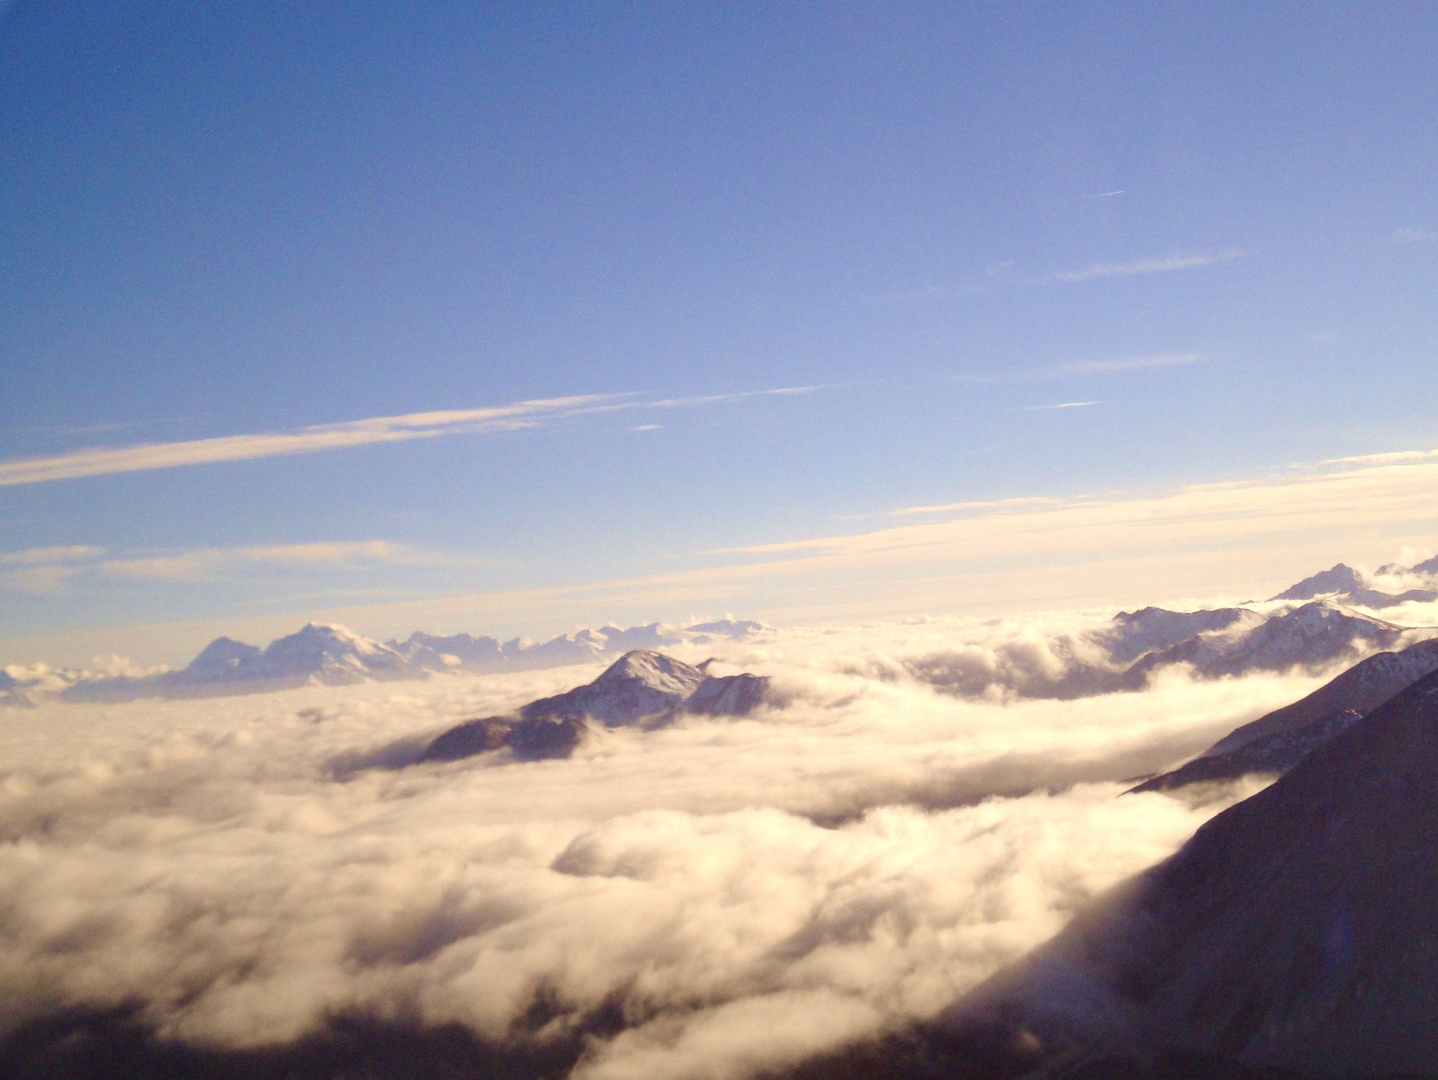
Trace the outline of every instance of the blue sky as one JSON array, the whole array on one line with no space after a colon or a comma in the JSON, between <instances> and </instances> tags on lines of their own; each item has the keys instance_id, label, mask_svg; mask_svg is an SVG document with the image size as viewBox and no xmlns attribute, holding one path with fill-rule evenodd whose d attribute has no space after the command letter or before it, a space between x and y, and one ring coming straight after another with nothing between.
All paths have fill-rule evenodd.
<instances>
[{"instance_id":1,"label":"blue sky","mask_svg":"<svg viewBox=\"0 0 1438 1080\"><path fill-rule=\"evenodd\" d=\"M135 623L277 628L335 610L373 633L416 627L541 634L586 622L722 613L793 618L1005 606L992 574L1114 563L1102 537L1018 562L951 536L941 572L896 558L793 591L767 548L1055 504L965 505L1023 498L1153 500L1172 510L1187 485L1267 484L1325 460L1433 447L1437 329L1438 13L1430 4L314 4L20 3L0 13L0 502L0 602L10 661L84 633L84 648ZM1328 561L1425 543L1438 516L1421 475L1386 463L1367 480L1407 492L1367 527L1342 505L1258 535L1223 566L1266 582L1339 543ZM1013 602L1095 602L1109 595L1030 585ZM1204 583L1190 576L1116 574L1179 595ZM1123 558L1181 554L1177 531ZM740 587L713 574L763 563ZM1203 550L1236 550L1216 531Z\"/></svg>"}]
</instances>

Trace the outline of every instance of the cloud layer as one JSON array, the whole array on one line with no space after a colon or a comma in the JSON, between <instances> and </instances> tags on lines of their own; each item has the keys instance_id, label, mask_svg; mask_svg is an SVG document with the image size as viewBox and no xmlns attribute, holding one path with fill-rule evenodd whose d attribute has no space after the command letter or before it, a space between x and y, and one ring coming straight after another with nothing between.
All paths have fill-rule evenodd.
<instances>
[{"instance_id":1,"label":"cloud layer","mask_svg":"<svg viewBox=\"0 0 1438 1080\"><path fill-rule=\"evenodd\" d=\"M464 1025L492 1043L512 1040L538 1014L549 1018L540 1038L593 1029L579 1078L743 1078L932 1014L987 974L1054 932L1084 899L1170 851L1223 803L1194 808L1161 796L1116 799L1122 780L1192 754L1220 733L1310 689L1312 680L1257 679L1194 686L1176 678L1143 695L1005 706L948 699L904 675L906 661L942 646L951 631L942 624L789 634L729 649L719 670L772 674L789 705L740 721L694 719L662 732L609 732L571 760L507 766L489 758L395 771L340 768L357 754L435 733L466 717L492 714L593 677L583 668L392 687L310 688L254 698L115 706L51 707L0 720L0 1023L7 1028L58 1009L139 1001L162 1034L207 1045L248 1046L296 1039L338 1011Z\"/></svg>"}]
</instances>

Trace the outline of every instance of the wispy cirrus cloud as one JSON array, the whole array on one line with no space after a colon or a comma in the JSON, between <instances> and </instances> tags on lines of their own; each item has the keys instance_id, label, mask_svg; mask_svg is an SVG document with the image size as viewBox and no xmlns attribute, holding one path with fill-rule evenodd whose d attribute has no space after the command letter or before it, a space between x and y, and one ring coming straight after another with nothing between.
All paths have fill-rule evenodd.
<instances>
[{"instance_id":1,"label":"wispy cirrus cloud","mask_svg":"<svg viewBox=\"0 0 1438 1080\"><path fill-rule=\"evenodd\" d=\"M1187 366L1203 362L1204 356L1191 352L1155 354L1102 360L1080 361L1061 364L1045 369L1040 369L1034 373L1035 377L1058 377L1074 375L1099 375Z\"/></svg>"},{"instance_id":2,"label":"wispy cirrus cloud","mask_svg":"<svg viewBox=\"0 0 1438 1080\"><path fill-rule=\"evenodd\" d=\"M441 567L457 565L458 559L383 540L312 543L231 548L207 548L106 560L98 564L96 571L105 576L135 580L203 581L219 579L240 571L264 567L274 570L349 570L366 566Z\"/></svg>"},{"instance_id":3,"label":"wispy cirrus cloud","mask_svg":"<svg viewBox=\"0 0 1438 1080\"><path fill-rule=\"evenodd\" d=\"M265 572L281 574L329 573L386 567L438 569L491 564L480 557L459 557L384 540L356 541L328 541L296 544L138 552L114 555L103 547L84 545L32 549L0 555L0 588L35 594L51 594L62 591L81 577L90 582L195 582L218 581Z\"/></svg>"},{"instance_id":4,"label":"wispy cirrus cloud","mask_svg":"<svg viewBox=\"0 0 1438 1080\"><path fill-rule=\"evenodd\" d=\"M887 516L902 516L950 512L959 512L979 510L1000 511L1011 511L1055 506L1063 504L1065 500L1052 497L1017 497L1007 499L983 501L969 501L935 505L904 508L887 512Z\"/></svg>"},{"instance_id":5,"label":"wispy cirrus cloud","mask_svg":"<svg viewBox=\"0 0 1438 1080\"><path fill-rule=\"evenodd\" d=\"M104 555L106 548L89 545L69 545L33 548L11 553L0 553L0 564L30 566L60 564L94 559Z\"/></svg>"},{"instance_id":6,"label":"wispy cirrus cloud","mask_svg":"<svg viewBox=\"0 0 1438 1080\"><path fill-rule=\"evenodd\" d=\"M1424 451L1414 450L1357 455L1324 460L1318 464L1379 464L1396 463L1421 460L1438 456L1438 449Z\"/></svg>"},{"instance_id":7,"label":"wispy cirrus cloud","mask_svg":"<svg viewBox=\"0 0 1438 1080\"><path fill-rule=\"evenodd\" d=\"M985 374L969 374L954 376L954 381L967 384L1041 382L1071 377L1111 375L1188 366L1206 362L1209 358L1197 352L1169 352L1094 360L1073 361L999 373Z\"/></svg>"},{"instance_id":8,"label":"wispy cirrus cloud","mask_svg":"<svg viewBox=\"0 0 1438 1080\"><path fill-rule=\"evenodd\" d=\"M1039 411L1062 410L1087 407L1099 404L1095 399L1090 401L1066 402L1051 404L1026 406L1028 411Z\"/></svg>"},{"instance_id":9,"label":"wispy cirrus cloud","mask_svg":"<svg viewBox=\"0 0 1438 1080\"><path fill-rule=\"evenodd\" d=\"M490 408L433 411L310 426L291 431L245 434L187 441L79 449L56 455L0 462L0 486L12 486L110 474L278 457L451 435L521 430L576 417L630 409L689 407L766 396L804 394L820 388L809 386L647 401L636 393L611 393L525 401Z\"/></svg>"},{"instance_id":10,"label":"wispy cirrus cloud","mask_svg":"<svg viewBox=\"0 0 1438 1080\"><path fill-rule=\"evenodd\" d=\"M1244 252L1238 249L1230 249L1215 253L1175 254L1159 257L1145 258L1122 262L1098 262L1082 268L1057 273L1050 276L1048 280L1059 282L1081 282L1108 278L1138 276L1172 272L1203 267L1237 259L1243 256Z\"/></svg>"}]
</instances>

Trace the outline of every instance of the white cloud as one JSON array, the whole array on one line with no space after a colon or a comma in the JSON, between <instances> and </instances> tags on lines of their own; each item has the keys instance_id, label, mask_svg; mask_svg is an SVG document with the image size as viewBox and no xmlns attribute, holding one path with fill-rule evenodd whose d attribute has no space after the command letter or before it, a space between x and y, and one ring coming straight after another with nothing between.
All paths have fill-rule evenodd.
<instances>
[{"instance_id":1,"label":"white cloud","mask_svg":"<svg viewBox=\"0 0 1438 1080\"><path fill-rule=\"evenodd\" d=\"M1050 280L1058 282L1079 282L1116 277L1138 276L1192 269L1229 261L1242 257L1244 253L1236 248L1211 254L1205 253L1188 255L1176 254L1163 257L1139 259L1126 262L1106 262L1096 263L1080 269L1053 274Z\"/></svg>"},{"instance_id":2,"label":"white cloud","mask_svg":"<svg viewBox=\"0 0 1438 1080\"><path fill-rule=\"evenodd\" d=\"M1051 507L1063 504L1065 500L1049 497L1018 497L1000 500L955 502L947 504L904 508L888 512L890 516L901 516L947 512L960 512L976 510L1011 510L1028 508Z\"/></svg>"},{"instance_id":3,"label":"white cloud","mask_svg":"<svg viewBox=\"0 0 1438 1080\"><path fill-rule=\"evenodd\" d=\"M253 575L257 570L337 572L377 566L421 568L491 565L480 557L442 554L384 540L365 540L223 548L204 548L162 552L130 553L112 557L105 548L83 545L34 549L0 556L0 564L15 567L0 574L0 588L37 593L59 592L81 577L157 582L166 581L214 581L238 574Z\"/></svg>"},{"instance_id":4,"label":"white cloud","mask_svg":"<svg viewBox=\"0 0 1438 1080\"><path fill-rule=\"evenodd\" d=\"M455 1022L499 1042L541 1004L580 1026L601 1010L628 1018L621 1034L597 1032L576 1076L591 1080L747 1077L938 1010L995 969L1052 934L1085 899L1166 854L1224 803L1193 808L1159 795L1117 799L1124 777L1173 763L1237 724L1305 692L1314 682L1264 678L1193 685L1174 678L1145 695L1000 706L947 699L891 670L891 662L953 642L957 627L941 620L924 625L797 632L724 648L725 667L775 674L791 704L742 721L692 720L658 732L611 732L568 761L498 766L490 758L335 779L330 761L513 706L594 676L598 668L380 687L308 688L256 698L0 711L0 907L0 1030L59 1009L135 1002L166 1037L248 1047L303 1036L336 1012L365 1011L438 1025ZM1063 794L1004 795L1054 785Z\"/></svg>"},{"instance_id":5,"label":"white cloud","mask_svg":"<svg viewBox=\"0 0 1438 1080\"><path fill-rule=\"evenodd\" d=\"M91 560L104 555L106 549L90 545L68 545L26 549L18 552L0 554L0 564L20 565L27 566L59 564Z\"/></svg>"},{"instance_id":6,"label":"white cloud","mask_svg":"<svg viewBox=\"0 0 1438 1080\"><path fill-rule=\"evenodd\" d=\"M80 571L78 567L62 564L25 565L0 574L0 589L36 595L55 595L66 591L70 582Z\"/></svg>"},{"instance_id":7,"label":"white cloud","mask_svg":"<svg viewBox=\"0 0 1438 1080\"><path fill-rule=\"evenodd\" d=\"M56 595L66 591L71 580L83 571L83 564L103 556L106 549L90 545L68 545L33 548L11 553L0 553L0 590L37 595Z\"/></svg>"},{"instance_id":8,"label":"white cloud","mask_svg":"<svg viewBox=\"0 0 1438 1080\"><path fill-rule=\"evenodd\" d=\"M1319 464L1383 464L1418 461L1438 456L1438 450L1419 451L1413 450L1358 455L1325 460Z\"/></svg>"},{"instance_id":9,"label":"white cloud","mask_svg":"<svg viewBox=\"0 0 1438 1080\"><path fill-rule=\"evenodd\" d=\"M1086 407L1099 404L1099 401L1082 401L1078 402L1067 402L1045 405L1028 406L1027 411L1040 411L1070 409Z\"/></svg>"},{"instance_id":10,"label":"white cloud","mask_svg":"<svg viewBox=\"0 0 1438 1080\"><path fill-rule=\"evenodd\" d=\"M1203 362L1205 358L1196 352L1158 354L1102 360L1074 362L1056 365L1042 371L1042 375L1055 376L1115 374L1134 371L1149 370L1191 365Z\"/></svg>"},{"instance_id":11,"label":"white cloud","mask_svg":"<svg viewBox=\"0 0 1438 1080\"><path fill-rule=\"evenodd\" d=\"M195 549L171 554L152 555L106 560L97 569L106 576L151 580L208 580L256 566L265 566L278 569L350 569L366 565L407 566L435 566L454 565L457 560L388 541L329 542L233 548Z\"/></svg>"},{"instance_id":12,"label":"white cloud","mask_svg":"<svg viewBox=\"0 0 1438 1080\"><path fill-rule=\"evenodd\" d=\"M1402 243L1420 243L1432 240L1438 239L1438 233L1418 228L1406 227L1395 229L1391 237L1394 241Z\"/></svg>"},{"instance_id":13,"label":"white cloud","mask_svg":"<svg viewBox=\"0 0 1438 1080\"><path fill-rule=\"evenodd\" d=\"M241 435L178 442L77 450L54 456L0 462L0 487L109 474L320 452L358 446L460 434L518 430L574 417L626 409L687 407L772 395L791 395L811 392L818 387L795 387L710 396L646 401L631 393L590 395L520 402L491 408L426 412L306 427L296 431Z\"/></svg>"},{"instance_id":14,"label":"white cloud","mask_svg":"<svg viewBox=\"0 0 1438 1080\"><path fill-rule=\"evenodd\" d=\"M955 376L955 381L962 383L991 383L1040 382L1077 376L1106 375L1193 365L1206 362L1208 358L1201 354L1192 352L1174 352L1096 360L1077 361L1039 367L1004 374Z\"/></svg>"}]
</instances>

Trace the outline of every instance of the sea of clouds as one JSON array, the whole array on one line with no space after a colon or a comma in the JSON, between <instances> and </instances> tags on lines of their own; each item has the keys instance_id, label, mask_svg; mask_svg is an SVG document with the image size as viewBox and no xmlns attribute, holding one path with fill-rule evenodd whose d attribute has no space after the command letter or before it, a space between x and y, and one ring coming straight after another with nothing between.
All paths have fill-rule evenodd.
<instances>
[{"instance_id":1,"label":"sea of clouds","mask_svg":"<svg viewBox=\"0 0 1438 1080\"><path fill-rule=\"evenodd\" d=\"M1255 786L1194 803L1159 794L1120 797L1130 778L1169 767L1235 727L1314 689L1324 678L1270 675L1197 684L1172 671L1145 692L1068 701L957 697L923 680L923 659L955 648L959 626L944 622L774 632L753 640L671 650L692 663L718 652L713 672L771 674L778 704L747 718L689 718L662 731L603 731L567 760L512 764L501 754L396 769L428 738L464 719L495 714L592 679L603 666L283 692L192 702L62 705L0 711L0 1036L65 1009L135 1005L162 1037L233 1049L294 1041L341 1014L432 1025L460 1023L490 1044L591 1034L573 1074L582 1080L739 1080L929 1018L978 982L1056 932L1085 900L1175 850L1201 823ZM1061 618L967 630L969 662L1064 664L1051 649Z\"/></svg>"}]
</instances>

